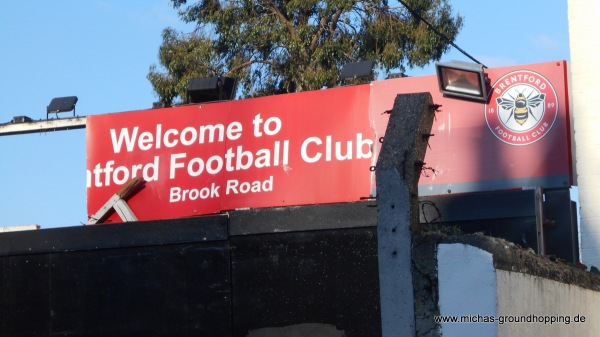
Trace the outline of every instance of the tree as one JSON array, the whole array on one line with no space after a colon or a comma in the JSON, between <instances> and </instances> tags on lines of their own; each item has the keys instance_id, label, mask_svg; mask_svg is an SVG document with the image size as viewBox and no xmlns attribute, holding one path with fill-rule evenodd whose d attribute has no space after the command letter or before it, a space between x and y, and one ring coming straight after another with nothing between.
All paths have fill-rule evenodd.
<instances>
[{"instance_id":1,"label":"tree","mask_svg":"<svg viewBox=\"0 0 600 337\"><path fill-rule=\"evenodd\" d=\"M417 16L422 17L452 42L462 26L462 17L453 15L447 0L402 0L414 13L398 2L392 6L388 1L314 0L203 0L188 4L186 0L170 0L184 22L198 24L193 32L186 34L168 28L163 31L163 42L159 50L159 61L166 71L162 73L156 65L151 65L148 77L160 99L168 104L178 97L186 103L185 87L189 78L219 75L238 77L242 96L247 97L312 90L335 86L341 66L349 62L364 60L375 60L377 69L388 73L393 70L404 71L406 67L424 66L433 60L439 60L451 44L430 29Z\"/></svg>"}]
</instances>

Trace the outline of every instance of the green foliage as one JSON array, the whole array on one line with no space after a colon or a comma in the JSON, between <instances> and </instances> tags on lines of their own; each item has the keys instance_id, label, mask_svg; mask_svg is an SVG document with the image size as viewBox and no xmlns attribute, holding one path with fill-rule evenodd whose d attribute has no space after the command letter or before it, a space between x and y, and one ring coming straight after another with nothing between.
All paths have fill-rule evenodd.
<instances>
[{"instance_id":1,"label":"green foliage","mask_svg":"<svg viewBox=\"0 0 600 337\"><path fill-rule=\"evenodd\" d=\"M162 101L171 103L179 97L182 102L186 101L185 87L189 78L221 75L238 77L242 96L249 97L318 89L335 86L341 68L345 63L363 60L375 60L378 69L388 72L395 70L404 71L406 67L424 66L433 60L438 60L449 47L448 42L438 36L399 3L392 5L387 1L315 0L233 0L229 1L203 0L188 4L187 0L171 0L173 6L178 9L182 21L197 23L195 31L188 34L178 33L169 28L163 31L163 42L159 51L160 70L155 64L150 67L148 78ZM416 12L453 41L462 25L462 17L453 15L447 0L403 0Z\"/></svg>"}]
</instances>

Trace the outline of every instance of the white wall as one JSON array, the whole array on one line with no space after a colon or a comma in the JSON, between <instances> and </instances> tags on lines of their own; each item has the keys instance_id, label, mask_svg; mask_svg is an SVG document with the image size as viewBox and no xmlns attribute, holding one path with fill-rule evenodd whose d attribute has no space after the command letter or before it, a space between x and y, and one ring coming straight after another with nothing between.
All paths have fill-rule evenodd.
<instances>
[{"instance_id":1,"label":"white wall","mask_svg":"<svg viewBox=\"0 0 600 337\"><path fill-rule=\"evenodd\" d=\"M576 171L576 184L579 188L579 196L581 209L580 246L581 261L588 266L596 266L600 268L600 93L600 40L599 36L600 28L600 0L568 0L568 11L571 61L570 65L571 111L574 118Z\"/></svg>"},{"instance_id":2,"label":"white wall","mask_svg":"<svg viewBox=\"0 0 600 337\"><path fill-rule=\"evenodd\" d=\"M515 316L519 319L523 316L530 321L537 320L539 323L507 323L498 325L498 337L527 336L559 337L564 336L586 336L593 337L600 336L600 293L586 289L526 274L500 270L496 270L497 281L498 315L502 316L506 315ZM529 318L533 313L536 317ZM577 320L585 322L574 322ZM556 322L551 324L552 320Z\"/></svg>"},{"instance_id":3,"label":"white wall","mask_svg":"<svg viewBox=\"0 0 600 337\"><path fill-rule=\"evenodd\" d=\"M496 277L492 255L488 252L472 246L461 244L440 244L437 251L439 291L439 307L441 316L466 316L470 315L491 316L496 316ZM496 337L496 325L492 323L442 323L441 328L443 337L460 337L465 336Z\"/></svg>"},{"instance_id":4,"label":"white wall","mask_svg":"<svg viewBox=\"0 0 600 337\"><path fill-rule=\"evenodd\" d=\"M540 337L586 336L593 337L600 336L600 293L579 287L531 275L495 269L492 255L488 252L475 247L463 244L438 244L437 258L440 316L493 316L497 323L486 323L482 321L470 323L441 323L441 335L445 337L464 336L493 337L510 337L517 336ZM578 319L585 322L574 322Z\"/></svg>"}]
</instances>

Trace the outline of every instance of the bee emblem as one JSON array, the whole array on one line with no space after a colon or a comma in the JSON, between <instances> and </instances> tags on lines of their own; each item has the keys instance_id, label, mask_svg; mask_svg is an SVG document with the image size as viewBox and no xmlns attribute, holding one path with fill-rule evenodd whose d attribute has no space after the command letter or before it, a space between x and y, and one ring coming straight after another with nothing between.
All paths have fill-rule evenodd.
<instances>
[{"instance_id":1,"label":"bee emblem","mask_svg":"<svg viewBox=\"0 0 600 337\"><path fill-rule=\"evenodd\" d=\"M523 92L518 93L517 97L515 98L509 94L506 95L511 98L499 97L496 100L499 106L506 110L510 110L510 114L504 123L506 124L512 117L519 125L523 125L531 115L537 122L540 119L532 113L531 108L537 108L540 104L544 102L545 94L541 93L531 96L536 92L533 91L526 97Z\"/></svg>"},{"instance_id":2,"label":"bee emblem","mask_svg":"<svg viewBox=\"0 0 600 337\"><path fill-rule=\"evenodd\" d=\"M498 79L491 87L489 103L485 105L484 115L487 126L494 136L506 144L520 146L532 144L545 137L549 133L557 118L559 110L558 97L552 83L540 74L532 71L524 70L518 70L506 74Z\"/></svg>"}]
</instances>

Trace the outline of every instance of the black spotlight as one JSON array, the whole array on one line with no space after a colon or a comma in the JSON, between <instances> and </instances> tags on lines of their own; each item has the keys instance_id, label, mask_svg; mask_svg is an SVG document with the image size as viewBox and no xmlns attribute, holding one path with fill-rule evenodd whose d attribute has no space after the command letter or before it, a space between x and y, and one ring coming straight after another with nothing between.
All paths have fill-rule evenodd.
<instances>
[{"instance_id":1,"label":"black spotlight","mask_svg":"<svg viewBox=\"0 0 600 337\"><path fill-rule=\"evenodd\" d=\"M343 83L347 80L366 79L371 80L373 75L374 60L367 60L369 61L364 61L349 63L344 65L341 71L340 79Z\"/></svg>"},{"instance_id":2,"label":"black spotlight","mask_svg":"<svg viewBox=\"0 0 600 337\"><path fill-rule=\"evenodd\" d=\"M213 76L215 77L193 78L188 81L187 89L188 99L188 103L200 103L218 101L232 100L235 96L237 82L237 78L233 77L221 77Z\"/></svg>"},{"instance_id":3,"label":"black spotlight","mask_svg":"<svg viewBox=\"0 0 600 337\"><path fill-rule=\"evenodd\" d=\"M77 96L70 96L64 97L53 98L50 103L47 107L47 120L50 113L56 113L73 111L73 116L75 116L75 106L78 100Z\"/></svg>"},{"instance_id":4,"label":"black spotlight","mask_svg":"<svg viewBox=\"0 0 600 337\"><path fill-rule=\"evenodd\" d=\"M481 64L477 64L459 61L454 61L445 63L436 63L436 72L440 91L445 95L455 97L469 99L483 102L487 102L488 96L489 80L484 70L486 68Z\"/></svg>"}]
</instances>

